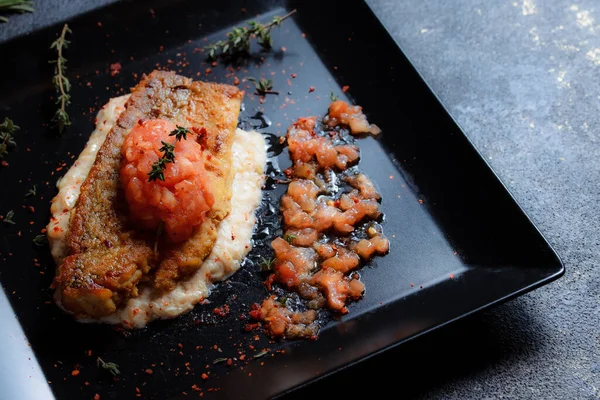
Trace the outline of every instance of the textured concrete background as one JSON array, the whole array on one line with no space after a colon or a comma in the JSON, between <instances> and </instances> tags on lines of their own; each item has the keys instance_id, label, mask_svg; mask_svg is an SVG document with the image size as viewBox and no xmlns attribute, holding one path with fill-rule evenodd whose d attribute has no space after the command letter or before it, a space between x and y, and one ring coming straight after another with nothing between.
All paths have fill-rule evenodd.
<instances>
[{"instance_id":1,"label":"textured concrete background","mask_svg":"<svg viewBox=\"0 0 600 400\"><path fill-rule=\"evenodd\" d=\"M567 269L566 275L558 281L492 310L471 317L368 360L296 393L293 397L300 398L336 386L339 396L354 397L360 388L396 393L399 398L472 399L600 399L600 169L600 1L590 0L367 0L371 6L470 138L563 259ZM10 24L0 25L0 41L114 1L72 1L47 0L36 2L38 13L13 17Z\"/></svg>"}]
</instances>

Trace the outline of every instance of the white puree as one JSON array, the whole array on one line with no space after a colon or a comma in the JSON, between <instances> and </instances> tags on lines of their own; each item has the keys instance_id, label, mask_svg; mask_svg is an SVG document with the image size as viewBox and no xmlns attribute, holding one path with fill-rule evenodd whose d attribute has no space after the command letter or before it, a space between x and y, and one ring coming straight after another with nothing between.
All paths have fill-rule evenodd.
<instances>
[{"instance_id":1,"label":"white puree","mask_svg":"<svg viewBox=\"0 0 600 400\"><path fill-rule=\"evenodd\" d=\"M226 279L239 269L242 260L251 248L251 238L256 219L254 213L261 200L261 190L264 180L264 166L266 162L266 146L263 137L258 133L237 129L233 145L232 166L235 174L233 185L230 214L221 222L216 242L211 253L197 272L187 280L180 283L174 290L159 297L155 297L152 289L148 287L140 287L140 296L131 299L113 314L98 321L140 328L155 319L172 318L189 311L199 302L208 297L214 282ZM53 201L51 210L53 217L48 227L48 233L52 254L58 265L68 250L65 243L65 238L68 227L70 213L76 203L81 185L85 179L95 159L96 153L121 112L129 96L122 96L111 100L98 114L96 128L79 158L67 173L58 183L59 192ZM85 322L96 322L99 320L81 320ZM56 225L60 228L57 232L53 229Z\"/></svg>"}]
</instances>

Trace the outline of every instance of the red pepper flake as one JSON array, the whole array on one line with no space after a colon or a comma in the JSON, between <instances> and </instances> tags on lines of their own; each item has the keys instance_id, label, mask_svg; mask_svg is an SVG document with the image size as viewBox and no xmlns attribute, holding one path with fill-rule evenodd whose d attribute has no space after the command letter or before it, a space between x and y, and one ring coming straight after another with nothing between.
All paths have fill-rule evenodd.
<instances>
[{"instance_id":1,"label":"red pepper flake","mask_svg":"<svg viewBox=\"0 0 600 400\"><path fill-rule=\"evenodd\" d=\"M227 360L226 364L228 367L232 365L232 359L230 358L228 359Z\"/></svg>"},{"instance_id":2,"label":"red pepper flake","mask_svg":"<svg viewBox=\"0 0 600 400\"><path fill-rule=\"evenodd\" d=\"M282 52L286 52L287 51L286 47L282 46L281 49Z\"/></svg>"},{"instance_id":3,"label":"red pepper flake","mask_svg":"<svg viewBox=\"0 0 600 400\"><path fill-rule=\"evenodd\" d=\"M100 400L100 395L96 393L93 398L93 400Z\"/></svg>"},{"instance_id":4,"label":"red pepper flake","mask_svg":"<svg viewBox=\"0 0 600 400\"><path fill-rule=\"evenodd\" d=\"M80 374L80 371L76 369L74 369L71 373L72 376L76 376Z\"/></svg>"},{"instance_id":5,"label":"red pepper flake","mask_svg":"<svg viewBox=\"0 0 600 400\"><path fill-rule=\"evenodd\" d=\"M238 358L242 361L245 360L246 356L245 354L242 355Z\"/></svg>"},{"instance_id":6,"label":"red pepper flake","mask_svg":"<svg viewBox=\"0 0 600 400\"><path fill-rule=\"evenodd\" d=\"M89 386L89 382L85 381L84 384L85 386Z\"/></svg>"},{"instance_id":7,"label":"red pepper flake","mask_svg":"<svg viewBox=\"0 0 600 400\"><path fill-rule=\"evenodd\" d=\"M248 373L248 376L251 377L252 375L252 373Z\"/></svg>"},{"instance_id":8,"label":"red pepper flake","mask_svg":"<svg viewBox=\"0 0 600 400\"><path fill-rule=\"evenodd\" d=\"M234 78L233 84L235 85L239 85L240 84L240 80L237 76L235 77Z\"/></svg>"},{"instance_id":9,"label":"red pepper flake","mask_svg":"<svg viewBox=\"0 0 600 400\"><path fill-rule=\"evenodd\" d=\"M191 386L191 389L195 391L200 391L201 389L195 384Z\"/></svg>"},{"instance_id":10,"label":"red pepper flake","mask_svg":"<svg viewBox=\"0 0 600 400\"><path fill-rule=\"evenodd\" d=\"M35 210L33 206L28 206L28 208L31 213L35 213Z\"/></svg>"},{"instance_id":11,"label":"red pepper flake","mask_svg":"<svg viewBox=\"0 0 600 400\"><path fill-rule=\"evenodd\" d=\"M145 370L145 373L149 375L152 375L153 374L153 370L149 368Z\"/></svg>"},{"instance_id":12,"label":"red pepper flake","mask_svg":"<svg viewBox=\"0 0 600 400\"><path fill-rule=\"evenodd\" d=\"M213 313L218 316L223 317L227 316L230 310L228 305L226 304L221 307L217 307L213 309Z\"/></svg>"},{"instance_id":13,"label":"red pepper flake","mask_svg":"<svg viewBox=\"0 0 600 400\"><path fill-rule=\"evenodd\" d=\"M212 73L212 69L210 68L206 68L205 73L207 75L211 73Z\"/></svg>"},{"instance_id":14,"label":"red pepper flake","mask_svg":"<svg viewBox=\"0 0 600 400\"><path fill-rule=\"evenodd\" d=\"M343 86L342 90L345 94L349 89L350 87L348 85L344 85L346 86Z\"/></svg>"},{"instance_id":15,"label":"red pepper flake","mask_svg":"<svg viewBox=\"0 0 600 400\"><path fill-rule=\"evenodd\" d=\"M201 377L203 380L207 380L209 378L207 374L206 373L202 373Z\"/></svg>"},{"instance_id":16,"label":"red pepper flake","mask_svg":"<svg viewBox=\"0 0 600 400\"><path fill-rule=\"evenodd\" d=\"M420 199L417 201L421 204L423 204L423 200L421 199Z\"/></svg>"},{"instance_id":17,"label":"red pepper flake","mask_svg":"<svg viewBox=\"0 0 600 400\"><path fill-rule=\"evenodd\" d=\"M410 287L414 287L414 283L412 283L411 282Z\"/></svg>"},{"instance_id":18,"label":"red pepper flake","mask_svg":"<svg viewBox=\"0 0 600 400\"><path fill-rule=\"evenodd\" d=\"M178 343L177 346L178 348L183 349L183 347L182 343Z\"/></svg>"},{"instance_id":19,"label":"red pepper flake","mask_svg":"<svg viewBox=\"0 0 600 400\"><path fill-rule=\"evenodd\" d=\"M302 38L306 38L306 34L304 33L302 33L301 36Z\"/></svg>"},{"instance_id":20,"label":"red pepper flake","mask_svg":"<svg viewBox=\"0 0 600 400\"><path fill-rule=\"evenodd\" d=\"M311 86L308 91L308 93L314 92L315 88L314 86Z\"/></svg>"},{"instance_id":21,"label":"red pepper flake","mask_svg":"<svg viewBox=\"0 0 600 400\"><path fill-rule=\"evenodd\" d=\"M150 7L149 12L152 18L155 18L156 15L154 10L151 8Z\"/></svg>"},{"instance_id":22,"label":"red pepper flake","mask_svg":"<svg viewBox=\"0 0 600 400\"><path fill-rule=\"evenodd\" d=\"M118 62L110 65L110 75L113 77L119 74L121 70L122 67L120 63Z\"/></svg>"},{"instance_id":23,"label":"red pepper flake","mask_svg":"<svg viewBox=\"0 0 600 400\"><path fill-rule=\"evenodd\" d=\"M296 78L297 76L297 74L293 73L290 75L292 78Z\"/></svg>"},{"instance_id":24,"label":"red pepper flake","mask_svg":"<svg viewBox=\"0 0 600 400\"><path fill-rule=\"evenodd\" d=\"M452 279L453 279L455 275L451 273L449 276L451 280Z\"/></svg>"},{"instance_id":25,"label":"red pepper flake","mask_svg":"<svg viewBox=\"0 0 600 400\"><path fill-rule=\"evenodd\" d=\"M102 27L102 22L98 21L97 24L98 27Z\"/></svg>"},{"instance_id":26,"label":"red pepper flake","mask_svg":"<svg viewBox=\"0 0 600 400\"><path fill-rule=\"evenodd\" d=\"M7 161L3 160L0 163L0 165L3 167L8 167L9 165L9 163Z\"/></svg>"}]
</instances>

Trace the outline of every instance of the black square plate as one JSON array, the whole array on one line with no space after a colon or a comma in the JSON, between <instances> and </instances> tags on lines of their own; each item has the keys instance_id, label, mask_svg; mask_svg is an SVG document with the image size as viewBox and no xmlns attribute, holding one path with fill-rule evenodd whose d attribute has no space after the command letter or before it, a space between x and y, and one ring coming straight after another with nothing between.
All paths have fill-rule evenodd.
<instances>
[{"instance_id":1,"label":"black square plate","mask_svg":"<svg viewBox=\"0 0 600 400\"><path fill-rule=\"evenodd\" d=\"M47 379L55 396L62 398L117 398L134 397L137 391L146 398L185 398L184 392L235 398L261 398L279 395L366 357L473 312L529 291L561 276L564 270L560 260L421 78L364 2L344 2L343 6L321 1L248 1L241 3L185 1L123 1L71 20L72 44L67 52L73 104L68 108L74 124L60 137L47 125L54 110L50 45L62 26L54 26L0 45L2 80L0 92L0 117L9 116L23 129L16 139L19 146L6 157L9 167L0 168L0 215L14 209L16 225L1 224L0 280L12 306L2 311L16 314L43 372L38 381L18 373L17 363L36 366L34 361L11 357L13 375L3 373L3 388L31 388ZM360 271L367 288L364 299L351 305L349 314L327 324L317 341L271 342L258 332L243 333L248 306L266 296L260 271L250 263L212 293L209 303L176 320L155 322L145 330L128 333L106 326L78 324L52 304L50 286L55 268L46 248L37 248L31 241L46 224L57 178L69 167L92 131L95 112L111 97L127 92L141 76L157 67L171 69L195 79L232 83L236 77L268 77L280 93L261 104L248 87L243 115L247 118L261 108L274 123L260 131L281 136L296 117L326 113L331 92L363 106L370 120L383 128L381 137L361 140L362 156L361 167L378 185L383 195L384 229L391 241L391 252ZM264 53L253 47L253 55L238 66L210 65L198 50L249 18L264 21L295 8L299 11L274 32L274 51ZM120 365L121 373L116 380L95 365L97 356ZM269 241L259 230L251 258L267 251ZM232 309L228 316L219 320L210 310L227 302ZM236 366L228 367L213 360L236 356ZM110 64L119 62L123 68L117 76L110 75ZM24 197L34 183L37 188L36 196ZM278 160L283 168L288 163L285 151ZM265 348L271 349L266 356L255 358ZM268 194L273 202L280 188Z\"/></svg>"}]
</instances>

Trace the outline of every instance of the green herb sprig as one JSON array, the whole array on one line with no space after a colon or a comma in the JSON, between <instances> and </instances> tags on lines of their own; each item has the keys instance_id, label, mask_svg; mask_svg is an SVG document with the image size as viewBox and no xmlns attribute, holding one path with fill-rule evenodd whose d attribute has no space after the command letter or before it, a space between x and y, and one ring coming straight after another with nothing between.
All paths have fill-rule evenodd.
<instances>
[{"instance_id":1,"label":"green herb sprig","mask_svg":"<svg viewBox=\"0 0 600 400\"><path fill-rule=\"evenodd\" d=\"M116 376L120 374L119 366L116 364L112 362L107 362L103 361L99 356L97 359L97 367L101 367L109 372L114 376Z\"/></svg>"},{"instance_id":2,"label":"green herb sprig","mask_svg":"<svg viewBox=\"0 0 600 400\"><path fill-rule=\"evenodd\" d=\"M48 244L48 240L46 236L47 235L39 234L33 239L33 243L37 246L42 247Z\"/></svg>"},{"instance_id":3,"label":"green herb sprig","mask_svg":"<svg viewBox=\"0 0 600 400\"><path fill-rule=\"evenodd\" d=\"M28 191L25 196L26 197L32 196L36 196L37 192L37 189L35 183Z\"/></svg>"},{"instance_id":4,"label":"green herb sprig","mask_svg":"<svg viewBox=\"0 0 600 400\"><path fill-rule=\"evenodd\" d=\"M33 7L34 4L33 1L27 0L0 0L0 12L11 12L28 13L32 13L35 11ZM0 16L0 23L5 23L10 20L4 16Z\"/></svg>"},{"instance_id":5,"label":"green herb sprig","mask_svg":"<svg viewBox=\"0 0 600 400\"><path fill-rule=\"evenodd\" d=\"M336 96L332 90L330 93L330 99L333 103L334 102L338 100L339 100L339 97L337 95Z\"/></svg>"},{"instance_id":6,"label":"green herb sprig","mask_svg":"<svg viewBox=\"0 0 600 400\"><path fill-rule=\"evenodd\" d=\"M251 82L255 85L257 95L264 96L268 94L272 94L277 95L280 93L272 90L273 87L272 80L263 78L260 78L260 80L256 80L253 76L246 79Z\"/></svg>"},{"instance_id":7,"label":"green herb sprig","mask_svg":"<svg viewBox=\"0 0 600 400\"><path fill-rule=\"evenodd\" d=\"M12 225L16 224L13 219L14 217L14 212L15 211L11 210L9 211L8 211L4 217L3 216L2 222L8 224L12 224Z\"/></svg>"},{"instance_id":8,"label":"green herb sprig","mask_svg":"<svg viewBox=\"0 0 600 400\"><path fill-rule=\"evenodd\" d=\"M71 125L70 119L66 111L66 107L70 104L70 97L69 92L71 88L71 84L65 75L66 71L66 62L67 60L63 55L64 50L69 47L70 41L66 39L66 35L72 33L67 24L65 24L59 37L54 41L50 47L52 49L56 49L57 53L57 59L48 62L55 65L53 81L56 89L57 95L56 103L59 107L52 120L60 133L62 133L65 126Z\"/></svg>"},{"instance_id":9,"label":"green herb sprig","mask_svg":"<svg viewBox=\"0 0 600 400\"><path fill-rule=\"evenodd\" d=\"M241 53L248 53L250 49L251 39L256 39L258 43L263 49L268 50L272 47L272 43L271 30L275 27L281 26L282 22L296 12L296 9L281 17L277 16L273 18L272 22L264 25L255 21L248 21L246 27L236 27L231 31L227 33L227 40L218 41L203 48L207 53L207 58L212 60L223 55L233 55Z\"/></svg>"},{"instance_id":10,"label":"green herb sprig","mask_svg":"<svg viewBox=\"0 0 600 400\"><path fill-rule=\"evenodd\" d=\"M292 242L293 240L298 238L298 236L290 233L286 233L282 238L290 244L292 244Z\"/></svg>"},{"instance_id":11,"label":"green herb sprig","mask_svg":"<svg viewBox=\"0 0 600 400\"><path fill-rule=\"evenodd\" d=\"M164 172L166 168L167 164L175 162L175 152L174 152L176 141L187 140L187 134L191 132L187 128L176 126L176 129L171 132L168 136L175 136L175 140L172 144L161 141L162 147L158 150L163 153L162 157L152 165L152 170L148 174L149 178L148 181L151 182L157 180L165 181Z\"/></svg>"},{"instance_id":12,"label":"green herb sprig","mask_svg":"<svg viewBox=\"0 0 600 400\"><path fill-rule=\"evenodd\" d=\"M270 271L273 269L274 262L275 260L271 258L272 259L267 259L263 257L259 265L261 269L261 271L265 272Z\"/></svg>"},{"instance_id":13,"label":"green herb sprig","mask_svg":"<svg viewBox=\"0 0 600 400\"><path fill-rule=\"evenodd\" d=\"M11 119L5 117L4 122L0 126L0 160L4 158L4 156L8 154L8 150L16 146L16 143L14 139L13 135L16 131L20 130L19 126L15 125Z\"/></svg>"}]
</instances>

